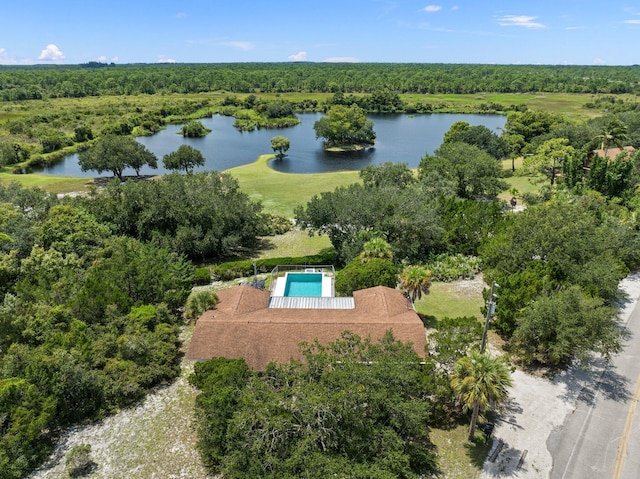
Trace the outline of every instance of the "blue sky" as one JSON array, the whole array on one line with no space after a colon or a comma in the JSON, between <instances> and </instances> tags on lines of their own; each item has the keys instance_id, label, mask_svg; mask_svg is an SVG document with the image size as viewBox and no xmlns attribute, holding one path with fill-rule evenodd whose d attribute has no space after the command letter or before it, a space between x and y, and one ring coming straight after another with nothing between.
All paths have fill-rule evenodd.
<instances>
[{"instance_id":1,"label":"blue sky","mask_svg":"<svg viewBox=\"0 0 640 479\"><path fill-rule=\"evenodd\" d=\"M493 0L422 1L406 0L185 0L181 1L149 0L46 0L5 1L0 8L0 64L36 64L49 63L74 64L95 61L122 63L195 62L262 62L313 61L456 63L621 65L640 64L640 3L636 0L557 0L553 1Z\"/></svg>"}]
</instances>

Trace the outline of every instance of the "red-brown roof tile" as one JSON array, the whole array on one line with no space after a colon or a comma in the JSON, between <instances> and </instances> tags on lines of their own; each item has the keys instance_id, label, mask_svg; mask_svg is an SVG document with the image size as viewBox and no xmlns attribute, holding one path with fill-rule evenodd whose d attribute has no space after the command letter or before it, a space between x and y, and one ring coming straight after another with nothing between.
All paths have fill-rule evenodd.
<instances>
[{"instance_id":1,"label":"red-brown roof tile","mask_svg":"<svg viewBox=\"0 0 640 479\"><path fill-rule=\"evenodd\" d=\"M219 302L215 310L207 311L198 319L187 354L190 359L205 360L215 356L234 358L244 358L249 366L257 370L263 369L270 361L285 362L293 358L302 359L298 348L301 341L311 342L317 339L323 344L339 339L343 331L347 330L362 337L369 337L374 340L381 338L390 329L396 338L405 342L411 341L415 350L420 356L425 356L426 334L422 322L409 301L401 291L381 286L354 292L355 309L282 309L268 308L269 293L249 286L239 286L219 291Z\"/></svg>"}]
</instances>

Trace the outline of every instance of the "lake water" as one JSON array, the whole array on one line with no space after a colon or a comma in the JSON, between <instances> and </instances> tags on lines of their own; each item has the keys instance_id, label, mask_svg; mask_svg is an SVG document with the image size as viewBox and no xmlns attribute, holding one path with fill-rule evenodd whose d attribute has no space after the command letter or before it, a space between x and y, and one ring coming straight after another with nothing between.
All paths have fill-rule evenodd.
<instances>
[{"instance_id":1,"label":"lake water","mask_svg":"<svg viewBox=\"0 0 640 479\"><path fill-rule=\"evenodd\" d=\"M158 169L142 168L141 174L149 175L167 173L162 166L162 156L178 149L181 144L187 144L201 151L206 160L205 166L195 171L214 170L221 171L237 166L254 162L261 154L273 154L270 143L272 137L279 135L289 138L291 146L285 159L271 161L269 165L277 171L295 173L313 173L343 170L359 170L368 165L377 165L385 162L406 163L412 168L417 167L424 156L430 154L441 145L444 135L455 121L464 121L472 125L483 125L496 132L505 126L506 117L501 115L456 114L384 115L370 115L377 137L374 147L361 152L335 153L324 152L321 141L315 138L314 123L322 117L321 113L298 114L301 124L287 129L263 129L250 132L240 132L232 126L235 118L218 115L200 120L212 132L203 138L183 138L179 132L182 125L169 125L162 131L152 136L136 139L158 157ZM71 155L62 162L38 172L49 175L81 177L96 177L96 171L81 172L77 155ZM134 175L133 171L126 170L125 175Z\"/></svg>"}]
</instances>

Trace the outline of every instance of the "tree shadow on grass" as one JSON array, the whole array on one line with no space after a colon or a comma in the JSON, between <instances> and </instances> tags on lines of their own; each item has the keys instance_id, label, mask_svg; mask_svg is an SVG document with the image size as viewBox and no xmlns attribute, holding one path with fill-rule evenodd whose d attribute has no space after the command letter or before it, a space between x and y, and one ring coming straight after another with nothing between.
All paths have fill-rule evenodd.
<instances>
[{"instance_id":1,"label":"tree shadow on grass","mask_svg":"<svg viewBox=\"0 0 640 479\"><path fill-rule=\"evenodd\" d=\"M492 447L493 441L490 437L485 436L483 433L476 430L474 442L466 442L465 447L466 453L471 463L480 470L482 470L484 462L487 460L489 453Z\"/></svg>"}]
</instances>

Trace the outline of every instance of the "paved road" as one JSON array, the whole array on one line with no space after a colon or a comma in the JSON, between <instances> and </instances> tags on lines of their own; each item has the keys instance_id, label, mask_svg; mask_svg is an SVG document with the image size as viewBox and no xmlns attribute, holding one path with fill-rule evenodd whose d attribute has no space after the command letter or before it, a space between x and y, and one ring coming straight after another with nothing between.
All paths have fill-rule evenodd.
<instances>
[{"instance_id":1,"label":"paved road","mask_svg":"<svg viewBox=\"0 0 640 479\"><path fill-rule=\"evenodd\" d=\"M636 301L628 301L626 319L629 335L623 352L614 358L612 364L595 368L578 398L576 410L568 417L563 427L551 434L546 444L553 457L551 479L640 479L640 417L636 417L636 409L640 395L640 304ZM631 300L640 297L640 282L635 281L629 292Z\"/></svg>"}]
</instances>

